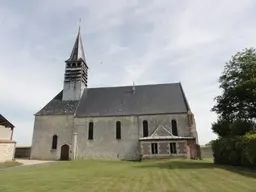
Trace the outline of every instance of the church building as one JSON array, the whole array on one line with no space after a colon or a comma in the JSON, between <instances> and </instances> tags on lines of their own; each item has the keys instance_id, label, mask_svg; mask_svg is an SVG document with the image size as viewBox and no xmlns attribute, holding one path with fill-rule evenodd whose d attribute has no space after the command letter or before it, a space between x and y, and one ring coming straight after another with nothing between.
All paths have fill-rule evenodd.
<instances>
[{"instance_id":1,"label":"church building","mask_svg":"<svg viewBox=\"0 0 256 192\"><path fill-rule=\"evenodd\" d=\"M198 151L197 150L198 141L195 120L182 87L181 83L156 84L92 88L87 86L88 76L88 64L85 57L80 31L80 28L70 56L65 62L65 69L63 89L47 104L40 111L35 114L34 128L33 135L31 153L31 159L52 160L98 159L140 160L150 158L175 158L175 157L192 159L197 158Z\"/></svg>"}]
</instances>

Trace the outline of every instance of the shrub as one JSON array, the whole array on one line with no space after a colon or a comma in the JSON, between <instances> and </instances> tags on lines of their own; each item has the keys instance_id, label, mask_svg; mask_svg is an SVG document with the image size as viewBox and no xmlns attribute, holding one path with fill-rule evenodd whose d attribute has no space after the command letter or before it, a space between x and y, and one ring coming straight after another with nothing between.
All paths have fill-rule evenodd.
<instances>
[{"instance_id":1,"label":"shrub","mask_svg":"<svg viewBox=\"0 0 256 192\"><path fill-rule=\"evenodd\" d=\"M215 164L225 164L237 166L241 166L254 167L256 168L256 133L250 132L252 133L248 133L243 136L237 136L233 137L221 138L216 140L212 143L212 147L214 159Z\"/></svg>"}]
</instances>

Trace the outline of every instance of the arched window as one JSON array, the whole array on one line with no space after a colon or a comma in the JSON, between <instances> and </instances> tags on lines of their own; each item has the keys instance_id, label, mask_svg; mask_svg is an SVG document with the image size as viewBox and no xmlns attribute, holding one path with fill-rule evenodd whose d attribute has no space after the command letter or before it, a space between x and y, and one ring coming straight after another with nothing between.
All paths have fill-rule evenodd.
<instances>
[{"instance_id":1,"label":"arched window","mask_svg":"<svg viewBox=\"0 0 256 192\"><path fill-rule=\"evenodd\" d=\"M143 137L147 137L148 135L148 121L144 120L143 123Z\"/></svg>"},{"instance_id":2,"label":"arched window","mask_svg":"<svg viewBox=\"0 0 256 192\"><path fill-rule=\"evenodd\" d=\"M172 120L171 124L172 122L172 133L173 135L178 136L177 124L176 120Z\"/></svg>"},{"instance_id":3,"label":"arched window","mask_svg":"<svg viewBox=\"0 0 256 192\"><path fill-rule=\"evenodd\" d=\"M93 122L90 122L89 125L88 134L88 138L89 140L93 140L93 126L94 126Z\"/></svg>"},{"instance_id":4,"label":"arched window","mask_svg":"<svg viewBox=\"0 0 256 192\"><path fill-rule=\"evenodd\" d=\"M57 144L58 136L56 135L54 135L52 139L52 149L57 149Z\"/></svg>"},{"instance_id":5,"label":"arched window","mask_svg":"<svg viewBox=\"0 0 256 192\"><path fill-rule=\"evenodd\" d=\"M116 123L116 139L121 139L121 123L122 122L118 121Z\"/></svg>"}]
</instances>

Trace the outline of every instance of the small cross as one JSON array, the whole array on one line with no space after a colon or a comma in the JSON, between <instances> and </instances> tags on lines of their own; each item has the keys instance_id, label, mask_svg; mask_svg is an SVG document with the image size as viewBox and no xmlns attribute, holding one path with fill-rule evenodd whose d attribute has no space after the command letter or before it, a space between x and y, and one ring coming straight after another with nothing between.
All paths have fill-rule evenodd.
<instances>
[{"instance_id":1,"label":"small cross","mask_svg":"<svg viewBox=\"0 0 256 192\"><path fill-rule=\"evenodd\" d=\"M79 18L79 34L80 32L81 22L81 18Z\"/></svg>"}]
</instances>

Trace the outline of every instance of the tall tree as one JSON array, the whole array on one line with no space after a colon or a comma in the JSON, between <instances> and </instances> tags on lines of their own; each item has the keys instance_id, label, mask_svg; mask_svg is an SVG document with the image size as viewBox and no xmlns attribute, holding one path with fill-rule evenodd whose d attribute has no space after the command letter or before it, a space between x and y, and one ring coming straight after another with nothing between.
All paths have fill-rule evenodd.
<instances>
[{"instance_id":1,"label":"tall tree","mask_svg":"<svg viewBox=\"0 0 256 192\"><path fill-rule=\"evenodd\" d=\"M230 61L226 63L224 70L222 74L219 79L220 87L223 91L223 93L215 98L217 104L211 109L218 114L220 118L225 120L232 121L236 119L247 120L255 120L256 116L256 50L253 48L249 48L237 53L232 57Z\"/></svg>"}]
</instances>

